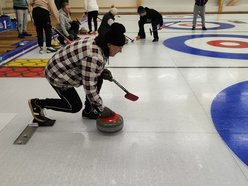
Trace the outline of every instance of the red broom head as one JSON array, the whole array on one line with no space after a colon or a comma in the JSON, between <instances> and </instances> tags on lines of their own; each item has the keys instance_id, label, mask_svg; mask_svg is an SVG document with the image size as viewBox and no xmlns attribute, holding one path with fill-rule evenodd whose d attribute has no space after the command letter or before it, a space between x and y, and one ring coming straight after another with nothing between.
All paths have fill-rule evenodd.
<instances>
[{"instance_id":1,"label":"red broom head","mask_svg":"<svg viewBox=\"0 0 248 186\"><path fill-rule=\"evenodd\" d=\"M135 101L139 99L139 97L133 94L129 93L128 92L125 96L125 98L126 98L132 101Z\"/></svg>"}]
</instances>

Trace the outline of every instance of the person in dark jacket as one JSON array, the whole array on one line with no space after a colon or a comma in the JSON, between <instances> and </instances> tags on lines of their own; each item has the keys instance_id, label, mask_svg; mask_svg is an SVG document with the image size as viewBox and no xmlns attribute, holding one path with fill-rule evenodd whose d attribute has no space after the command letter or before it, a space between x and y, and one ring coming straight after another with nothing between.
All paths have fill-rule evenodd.
<instances>
[{"instance_id":1,"label":"person in dark jacket","mask_svg":"<svg viewBox=\"0 0 248 186\"><path fill-rule=\"evenodd\" d=\"M153 9L150 9L146 7L144 8L143 6L139 6L137 12L140 16L140 19L138 23L139 27L139 32L137 37L135 38L140 39L145 39L146 35L145 34L144 28L144 24L151 23L153 31L153 35L154 37L153 42L157 42L159 39L157 30L162 29L163 25L163 19L161 14L157 11Z\"/></svg>"},{"instance_id":2,"label":"person in dark jacket","mask_svg":"<svg viewBox=\"0 0 248 186\"><path fill-rule=\"evenodd\" d=\"M29 105L32 115L38 122L45 123L47 119L44 115L43 110L45 109L49 109L62 112L74 113L79 112L82 108L82 102L75 88L76 87L83 86L86 96L85 107L82 113L82 116L90 119L97 119L99 116L104 117L108 117L113 114L112 110L107 107L105 107L99 93L104 79L112 81L112 74L105 66L110 56L112 57L122 51L123 46L125 43L125 28L122 24L116 23L112 23L110 30L105 36L100 35L95 38L88 37L77 41L64 47L57 51L49 61L45 69L45 77L56 92L60 98L53 98L41 99L35 98L29 100Z\"/></svg>"},{"instance_id":3,"label":"person in dark jacket","mask_svg":"<svg viewBox=\"0 0 248 186\"><path fill-rule=\"evenodd\" d=\"M111 26L114 22L115 20L115 16L116 16L118 11L117 10L114 6L112 6L109 12L108 12L104 15L99 28L98 29L98 34L100 35L104 35L110 30Z\"/></svg>"},{"instance_id":4,"label":"person in dark jacket","mask_svg":"<svg viewBox=\"0 0 248 186\"><path fill-rule=\"evenodd\" d=\"M13 0L13 7L15 11L16 15L17 23L18 24L17 28L18 34L18 38L25 38L25 36L32 36L32 34L28 33L27 32L27 22L28 8L28 4L27 0Z\"/></svg>"},{"instance_id":5,"label":"person in dark jacket","mask_svg":"<svg viewBox=\"0 0 248 186\"><path fill-rule=\"evenodd\" d=\"M202 30L207 30L207 28L205 26L205 6L208 1L209 0L195 0L194 10L193 15L194 13L193 20L192 30L195 30L197 18L198 15L200 15L202 24Z\"/></svg>"}]
</instances>

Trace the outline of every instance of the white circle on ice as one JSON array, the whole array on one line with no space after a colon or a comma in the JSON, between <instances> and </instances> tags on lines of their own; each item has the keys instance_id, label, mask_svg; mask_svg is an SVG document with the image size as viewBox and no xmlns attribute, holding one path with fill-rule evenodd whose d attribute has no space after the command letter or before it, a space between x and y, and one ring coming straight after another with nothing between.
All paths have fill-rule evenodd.
<instances>
[{"instance_id":1,"label":"white circle on ice","mask_svg":"<svg viewBox=\"0 0 248 186\"><path fill-rule=\"evenodd\" d=\"M248 44L248 39L244 38L240 38L222 37L214 38L208 37L204 37L203 38L199 38L187 39L189 40L185 41L185 45L195 48L203 50L218 52L234 53L239 54L237 53L243 54L247 54L247 48L234 48L236 47L230 48L225 48L225 47L209 45L208 43L209 41L218 40L226 40L229 42L224 42L225 45L233 46L237 46L238 44L235 42L237 41L247 42ZM234 42L230 42L230 40L233 40Z\"/></svg>"}]
</instances>

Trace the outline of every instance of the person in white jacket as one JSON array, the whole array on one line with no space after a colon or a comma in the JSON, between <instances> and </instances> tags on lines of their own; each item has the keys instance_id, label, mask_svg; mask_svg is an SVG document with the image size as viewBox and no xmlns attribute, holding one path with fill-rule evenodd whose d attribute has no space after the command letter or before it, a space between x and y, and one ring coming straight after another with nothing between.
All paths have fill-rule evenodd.
<instances>
[{"instance_id":1,"label":"person in white jacket","mask_svg":"<svg viewBox=\"0 0 248 186\"><path fill-rule=\"evenodd\" d=\"M99 8L96 0L85 0L85 10L88 15L88 24L89 32L87 33L96 33L97 31L97 25L98 27L97 22L98 12ZM92 20L93 18L94 26L94 32L92 32Z\"/></svg>"}]
</instances>

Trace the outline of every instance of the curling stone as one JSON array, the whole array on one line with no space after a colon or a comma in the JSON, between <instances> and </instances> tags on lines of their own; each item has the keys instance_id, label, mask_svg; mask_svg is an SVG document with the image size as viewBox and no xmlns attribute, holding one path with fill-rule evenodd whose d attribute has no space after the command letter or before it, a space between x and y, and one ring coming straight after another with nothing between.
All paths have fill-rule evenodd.
<instances>
[{"instance_id":1,"label":"curling stone","mask_svg":"<svg viewBox=\"0 0 248 186\"><path fill-rule=\"evenodd\" d=\"M108 133L112 133L120 131L123 127L124 122L122 116L116 113L114 113L111 117L105 118L101 118L101 117L96 120L96 125L98 130L102 132Z\"/></svg>"}]
</instances>

